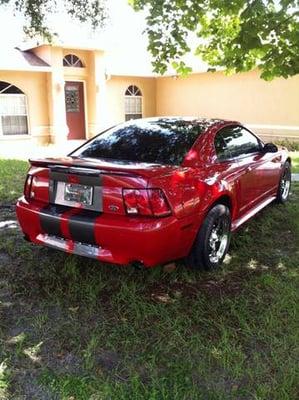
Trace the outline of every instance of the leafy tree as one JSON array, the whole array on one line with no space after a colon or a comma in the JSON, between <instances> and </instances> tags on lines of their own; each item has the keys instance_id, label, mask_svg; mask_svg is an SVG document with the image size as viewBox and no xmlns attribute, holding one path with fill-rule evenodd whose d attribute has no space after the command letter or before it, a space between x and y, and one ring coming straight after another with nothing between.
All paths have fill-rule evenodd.
<instances>
[{"instance_id":1,"label":"leafy tree","mask_svg":"<svg viewBox=\"0 0 299 400\"><path fill-rule=\"evenodd\" d=\"M267 80L282 76L286 78L299 73L299 0L155 0L128 0L135 10L148 10L146 31L149 39L149 44L148 48L153 57L154 71L164 74L170 64L182 75L191 71L182 59L184 55L190 51L189 38L191 32L197 36L195 54L199 56L210 65L213 71L216 67L222 67L229 72L236 72L247 71L259 67L261 71L261 77Z\"/></svg>"},{"instance_id":2,"label":"leafy tree","mask_svg":"<svg viewBox=\"0 0 299 400\"><path fill-rule=\"evenodd\" d=\"M196 37L195 53L211 66L210 71L220 66L229 72L248 71L259 66L261 73L261 77L267 80L281 76L286 78L299 73L299 0L144 0L127 0L136 11L147 10L147 25L146 30L149 40L148 48L153 58L154 71L163 74L171 64L179 74L186 74L192 70L184 63L183 56L190 52L190 33ZM95 28L104 24L106 17L106 0L0 0L0 5L10 4L27 18L26 33L31 36L39 35L51 40L52 33L47 27L47 15L55 11L62 3L70 15L82 22L90 23Z\"/></svg>"},{"instance_id":3,"label":"leafy tree","mask_svg":"<svg viewBox=\"0 0 299 400\"><path fill-rule=\"evenodd\" d=\"M26 20L25 32L29 37L40 36L49 41L51 41L53 34L47 26L47 16L52 13L59 12L63 6L64 10L70 15L81 22L90 23L93 28L103 26L107 16L106 9L106 0L0 0L0 5L11 5L15 12L22 14Z\"/></svg>"}]
</instances>

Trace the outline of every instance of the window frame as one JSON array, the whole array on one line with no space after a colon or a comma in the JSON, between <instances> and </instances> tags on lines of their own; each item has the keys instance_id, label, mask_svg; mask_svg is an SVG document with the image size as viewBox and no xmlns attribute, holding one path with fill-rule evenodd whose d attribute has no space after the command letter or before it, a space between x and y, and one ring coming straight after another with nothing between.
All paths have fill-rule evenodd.
<instances>
[{"instance_id":1,"label":"window frame","mask_svg":"<svg viewBox=\"0 0 299 400\"><path fill-rule=\"evenodd\" d=\"M214 149L217 161L220 163L242 159L250 156L260 154L262 150L264 144L262 140L254 133L250 130L242 125L236 124L232 125L227 125L218 130L215 135L213 141ZM215 143L216 136L221 133L224 129L231 128L235 128L238 127L243 129L249 133L254 137L256 138L259 144L261 150L250 153L232 157L231 155L229 158L222 159L219 159L218 155L217 154Z\"/></svg>"},{"instance_id":2,"label":"window frame","mask_svg":"<svg viewBox=\"0 0 299 400\"><path fill-rule=\"evenodd\" d=\"M124 110L125 122L136 119L143 118L143 112L144 108L142 91L140 89L137 85L132 85L134 84L130 85L126 88L124 98ZM139 99L141 103L141 113L136 113L126 112L126 100L129 99ZM137 88L137 89L140 94L141 95L130 94L126 94L130 87L134 87ZM135 118L127 119L127 115L128 116L130 115L134 116L135 115L137 115L141 117Z\"/></svg>"},{"instance_id":3,"label":"window frame","mask_svg":"<svg viewBox=\"0 0 299 400\"><path fill-rule=\"evenodd\" d=\"M85 64L82 60L78 55L71 53L69 53L63 56L63 58L62 63L64 68L85 68ZM77 59L77 61L76 62L71 64L71 63L65 58L69 56L72 57L76 57ZM81 65L76 65L77 63L81 63ZM64 65L64 63L65 62L69 65Z\"/></svg>"},{"instance_id":4,"label":"window frame","mask_svg":"<svg viewBox=\"0 0 299 400\"><path fill-rule=\"evenodd\" d=\"M25 134L5 134L3 133L2 120L2 116L9 116L11 115L0 114L0 138L2 139L17 138L26 138L31 135L30 134L30 120L29 116L28 99L26 94L24 93L8 93L2 92L4 93L0 93L0 97L4 96L17 97L23 97L25 101L25 104L26 114L18 114L18 116L26 116L27 122L27 133ZM18 87L16 88L20 90Z\"/></svg>"}]
</instances>

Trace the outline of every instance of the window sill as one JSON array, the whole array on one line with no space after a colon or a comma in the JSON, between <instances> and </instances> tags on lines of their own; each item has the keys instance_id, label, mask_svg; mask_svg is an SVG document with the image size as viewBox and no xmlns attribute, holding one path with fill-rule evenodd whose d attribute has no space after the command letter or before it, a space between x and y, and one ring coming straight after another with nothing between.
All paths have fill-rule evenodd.
<instances>
[{"instance_id":1,"label":"window sill","mask_svg":"<svg viewBox=\"0 0 299 400\"><path fill-rule=\"evenodd\" d=\"M31 139L31 135L29 134L25 134L23 135L0 135L0 141L4 141L17 140L29 140Z\"/></svg>"}]
</instances>

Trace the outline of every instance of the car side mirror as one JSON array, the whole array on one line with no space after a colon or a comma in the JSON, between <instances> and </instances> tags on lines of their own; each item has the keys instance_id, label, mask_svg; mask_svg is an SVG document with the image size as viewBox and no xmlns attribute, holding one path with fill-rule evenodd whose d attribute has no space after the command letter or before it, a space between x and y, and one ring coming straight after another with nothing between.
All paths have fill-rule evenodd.
<instances>
[{"instance_id":1,"label":"car side mirror","mask_svg":"<svg viewBox=\"0 0 299 400\"><path fill-rule=\"evenodd\" d=\"M262 151L264 152L262 153L276 153L278 151L278 147L275 144L271 143L266 143L263 147Z\"/></svg>"}]
</instances>

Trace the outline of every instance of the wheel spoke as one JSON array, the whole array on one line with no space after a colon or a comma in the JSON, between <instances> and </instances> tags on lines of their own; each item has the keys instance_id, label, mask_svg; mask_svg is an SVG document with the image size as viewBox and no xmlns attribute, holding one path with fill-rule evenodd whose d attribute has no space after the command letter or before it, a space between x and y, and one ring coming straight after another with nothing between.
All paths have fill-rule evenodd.
<instances>
[{"instance_id":1,"label":"wheel spoke","mask_svg":"<svg viewBox=\"0 0 299 400\"><path fill-rule=\"evenodd\" d=\"M291 180L290 177L291 177L289 169L286 169L283 174L280 185L280 193L283 200L286 200L289 194Z\"/></svg>"},{"instance_id":2,"label":"wheel spoke","mask_svg":"<svg viewBox=\"0 0 299 400\"><path fill-rule=\"evenodd\" d=\"M209 253L209 257L211 262L216 263L222 258L225 252L227 245L228 241L229 225L229 221L225 218L219 218L214 224L212 229L210 233L209 242L208 240L210 250Z\"/></svg>"}]
</instances>

